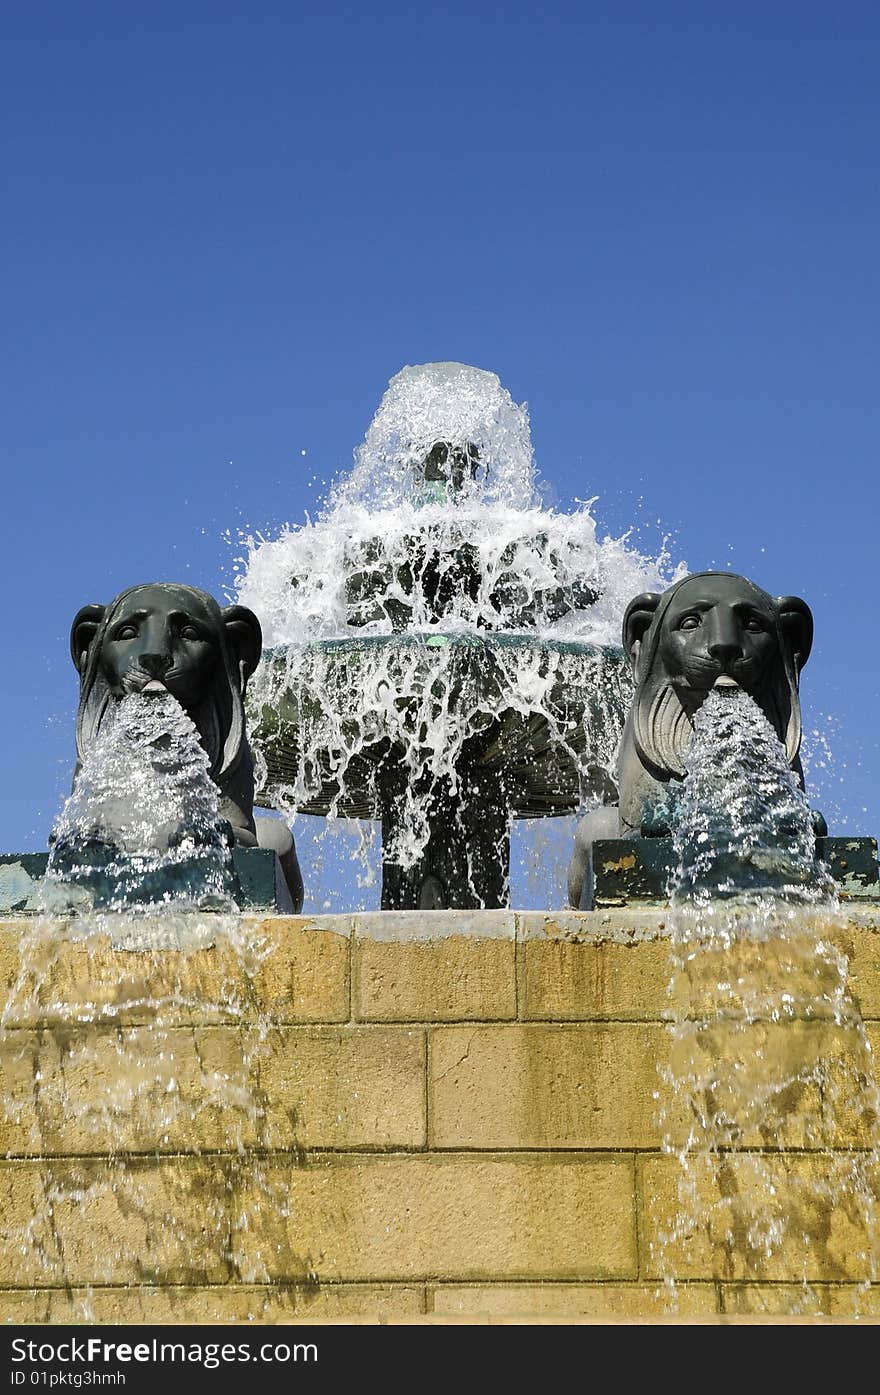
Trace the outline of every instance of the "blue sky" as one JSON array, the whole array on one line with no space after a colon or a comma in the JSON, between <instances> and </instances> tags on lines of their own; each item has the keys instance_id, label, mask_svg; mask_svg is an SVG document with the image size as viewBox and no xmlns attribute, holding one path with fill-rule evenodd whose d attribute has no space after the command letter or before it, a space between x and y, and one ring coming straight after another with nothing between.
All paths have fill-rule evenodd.
<instances>
[{"instance_id":1,"label":"blue sky","mask_svg":"<svg viewBox=\"0 0 880 1395\"><path fill-rule=\"evenodd\" d=\"M327 479L349 465L389 379L405 364L452 358L496 372L517 401L528 401L538 466L560 509L596 494L600 532L636 525L648 551L666 534L691 569L729 565L775 593L800 593L815 611L815 649L801 681L806 726L827 734L832 760L812 786L834 832L880 832L877 613L878 304L880 11L873 4L758 3L462 4L130 3L6 4L0 58L4 192L0 225L4 366L0 383L8 608L0 849L40 850L69 787L78 683L66 647L75 610L143 579L183 580L221 594L231 581L237 529L275 530L318 509Z\"/></svg>"}]
</instances>

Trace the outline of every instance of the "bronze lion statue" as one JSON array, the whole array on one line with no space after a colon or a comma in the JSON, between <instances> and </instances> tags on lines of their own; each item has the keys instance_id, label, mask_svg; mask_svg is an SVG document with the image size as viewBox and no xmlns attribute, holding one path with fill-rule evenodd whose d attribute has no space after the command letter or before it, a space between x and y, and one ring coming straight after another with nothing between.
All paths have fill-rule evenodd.
<instances>
[{"instance_id":1,"label":"bronze lion statue","mask_svg":"<svg viewBox=\"0 0 880 1395\"><path fill-rule=\"evenodd\" d=\"M809 606L797 596L773 597L747 578L727 572L707 571L685 576L661 594L643 593L630 601L623 619L623 644L633 672L634 692L618 751L616 777L619 804L590 811L579 821L568 876L568 900L575 909L583 905L592 843L597 840L668 834L667 798L669 782L684 778L686 754L691 740L694 713L714 686L740 687L756 702L777 734L802 790L805 783L800 759L801 721L798 679L812 647L813 621ZM821 814L812 813L817 836L828 832Z\"/></svg>"},{"instance_id":2,"label":"bronze lion statue","mask_svg":"<svg viewBox=\"0 0 880 1395\"><path fill-rule=\"evenodd\" d=\"M210 776L220 791L220 813L228 822L238 845L269 847L278 854L295 913L303 907L303 885L292 833L284 822L274 819L254 820L254 764L247 738L243 702L247 682L262 656L262 631L254 612L238 604L222 608L208 592L183 584L157 582L126 588L107 605L84 605L73 619L70 638L71 656L81 678L76 728L77 765L73 780L111 705L129 692L168 692L180 703L194 724L210 762Z\"/></svg>"}]
</instances>

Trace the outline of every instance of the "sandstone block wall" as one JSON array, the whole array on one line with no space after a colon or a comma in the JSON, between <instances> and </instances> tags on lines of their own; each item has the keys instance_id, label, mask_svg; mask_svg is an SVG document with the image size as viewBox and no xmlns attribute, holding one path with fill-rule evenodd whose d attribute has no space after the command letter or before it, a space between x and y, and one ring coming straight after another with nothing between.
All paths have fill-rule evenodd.
<instances>
[{"instance_id":1,"label":"sandstone block wall","mask_svg":"<svg viewBox=\"0 0 880 1395\"><path fill-rule=\"evenodd\" d=\"M41 991L21 997L21 948L33 923L24 917L0 923L0 992L28 1002L0 1038L4 1119L0 1121L0 1314L12 1322L428 1320L432 1317L630 1320L671 1314L660 1285L656 1240L674 1205L675 1163L660 1148L658 1068L667 1056L670 964L663 909L573 913L453 912L250 918L244 928L267 951L250 973L228 946L147 954L70 942L54 953ZM759 1283L735 1268L715 1273L711 1255L695 1240L676 1275L679 1318L796 1311L807 1278L814 1311L847 1314L866 1271L834 1207L816 1217L808 1264L782 1253ZM833 930L849 959L850 986L875 1044L880 1044L880 908L861 907ZM842 1120L840 1150L865 1148L863 1133ZM246 1078L253 1097L246 1111L222 1087ZM860 1312L880 1312L874 1288L859 1296ZM825 1165L805 1147L797 1164L807 1169ZM114 1143L99 1126L104 1103ZM165 1003L159 1022L150 1003Z\"/></svg>"}]
</instances>

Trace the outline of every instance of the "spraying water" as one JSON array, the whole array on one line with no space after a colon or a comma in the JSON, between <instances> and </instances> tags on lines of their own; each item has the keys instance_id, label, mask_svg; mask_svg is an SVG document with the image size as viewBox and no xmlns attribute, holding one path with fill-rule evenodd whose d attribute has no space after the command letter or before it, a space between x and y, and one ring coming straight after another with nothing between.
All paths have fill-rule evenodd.
<instances>
[{"instance_id":1,"label":"spraying water","mask_svg":"<svg viewBox=\"0 0 880 1395\"><path fill-rule=\"evenodd\" d=\"M239 599L259 613L269 650L248 691L250 727L256 754L259 801L286 813L383 820L383 858L406 872L423 862L443 878L435 845L459 842L472 905L484 905L487 885L504 903L503 847L482 883L455 815L482 790L496 788L503 805L487 817L492 839L501 847L509 837L509 819L574 813L585 799L606 797L629 690L629 674L619 647L620 616L633 593L665 583L666 556L651 561L628 547L624 539L599 539L589 503L566 515L541 506L526 408L515 403L494 374L459 363L406 367L392 380L347 477L335 485L319 518L271 539L247 538L245 567L237 582Z\"/></svg>"},{"instance_id":2,"label":"spraying water","mask_svg":"<svg viewBox=\"0 0 880 1395\"><path fill-rule=\"evenodd\" d=\"M801 1275L801 1292L765 1290L768 1311L821 1312L822 1294L810 1285L817 1274L837 1273L858 1306L862 1286L875 1279L878 1257L877 1207L871 1178L878 1164L878 1097L871 1048L856 1004L847 988L848 959L834 941L843 923L833 883L816 857L812 815L773 729L747 694L714 690L700 707L672 827L677 867L672 890L672 1035L662 1147L678 1163L674 1222L658 1239L656 1258L674 1299L673 1273L725 1280L773 1280L783 1273Z\"/></svg>"},{"instance_id":3,"label":"spraying water","mask_svg":"<svg viewBox=\"0 0 880 1395\"><path fill-rule=\"evenodd\" d=\"M232 858L233 834L219 812L219 792L209 775L209 761L192 720L168 691L161 694L131 693L112 706L98 736L85 755L73 789L53 829L43 895L45 909L74 908L93 917L92 928L104 929L121 914L129 931L140 921L140 938L152 932L168 937L180 923L174 916L200 910L235 912L240 894ZM150 914L161 908L161 918Z\"/></svg>"},{"instance_id":4,"label":"spraying water","mask_svg":"<svg viewBox=\"0 0 880 1395\"><path fill-rule=\"evenodd\" d=\"M526 407L515 404L495 374L456 363L404 368L391 382L350 471L332 490L317 521L283 529L277 538L246 537L244 569L236 584L240 601L257 609L268 647L412 631L536 633L546 637L617 645L620 616L628 599L640 588L661 582L669 559L663 554L654 562L627 546L625 539L598 539L590 502L569 515L541 507ZM428 464L436 445L444 446L446 462ZM448 463L458 455L472 464L460 471Z\"/></svg>"},{"instance_id":5,"label":"spraying water","mask_svg":"<svg viewBox=\"0 0 880 1395\"><path fill-rule=\"evenodd\" d=\"M258 1076L272 1052L272 1023L260 1007L256 985L268 948L261 934L238 914L230 835L195 727L173 697L168 694L125 696L101 726L53 831L41 911L30 924L21 947L19 970L0 1019L0 1112L11 1187L31 1185L33 1158L42 1159L35 1193L1 1225L11 1269L28 1283L75 1288L81 1273L147 1285L176 1265L182 1281L207 1282L232 1259L235 1237L264 1203L282 1214L286 1203L255 1166L249 1199L233 1217L231 1199L216 1187L199 1200L197 1174L185 1165L156 1171L149 1163L160 1155L204 1150L222 1159L270 1147L274 1138ZM83 1219L94 1253L86 1257L71 1251L62 1240L73 1213ZM78 1316L89 1319L88 1300Z\"/></svg>"}]
</instances>

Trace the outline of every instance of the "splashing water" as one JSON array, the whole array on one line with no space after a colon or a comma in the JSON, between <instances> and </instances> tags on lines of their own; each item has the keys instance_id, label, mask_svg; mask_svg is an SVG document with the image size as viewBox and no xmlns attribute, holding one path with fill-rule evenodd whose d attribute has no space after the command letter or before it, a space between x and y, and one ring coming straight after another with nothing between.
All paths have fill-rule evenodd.
<instances>
[{"instance_id":1,"label":"splashing water","mask_svg":"<svg viewBox=\"0 0 880 1395\"><path fill-rule=\"evenodd\" d=\"M64 910L73 904L81 915L97 916L100 929L122 914L129 929L141 919L141 937L152 931L168 936L176 924L172 914L200 910L237 912L240 894L232 858L233 834L219 810L219 791L209 776L209 762L193 722L171 694L131 693L111 707L80 768L72 791L53 829L43 895L44 908ZM149 913L161 907L161 919Z\"/></svg>"},{"instance_id":2,"label":"splashing water","mask_svg":"<svg viewBox=\"0 0 880 1395\"><path fill-rule=\"evenodd\" d=\"M84 1281L151 1285L174 1271L183 1282L211 1282L234 1261L238 1235L256 1222L260 1204L284 1215L287 1200L255 1161L234 1212L234 1160L274 1145L277 1125L259 1082L274 1049L274 1026L260 1002L257 982L270 947L256 924L238 914L229 832L195 727L172 696L132 694L103 723L55 827L41 907L22 939L18 973L0 1017L0 1112L9 1186L34 1192L0 1221L0 1240L13 1283L74 1289ZM89 1255L64 1241L66 1234L90 1236ZM192 1155L211 1155L212 1183ZM83 1321L89 1317L87 1295L73 1304Z\"/></svg>"},{"instance_id":3,"label":"splashing water","mask_svg":"<svg viewBox=\"0 0 880 1395\"><path fill-rule=\"evenodd\" d=\"M516 509L527 509L535 504L536 474L526 405L516 405L495 374L459 363L450 362L406 367L391 380L365 438L356 453L353 472L338 485L331 500L331 509L352 501L373 511L388 511L407 501L415 503L478 500L488 504L501 503ZM454 450L466 451L470 447L475 465L472 478L465 477L459 486L432 490L422 471L422 463L438 442L445 442Z\"/></svg>"},{"instance_id":4,"label":"splashing water","mask_svg":"<svg viewBox=\"0 0 880 1395\"><path fill-rule=\"evenodd\" d=\"M627 601L641 588L667 584L668 557L663 553L654 562L628 547L625 539L597 538L589 502L571 515L540 507L526 407L515 404L495 374L457 364L434 364L404 369L390 384L349 475L333 488L317 522L283 529L277 539L245 537L245 568L235 584L240 600L258 610L267 646L415 631L524 633L603 644L619 644L619 623ZM419 469L436 442L445 442L451 453L475 450L479 461L473 478L426 481Z\"/></svg>"},{"instance_id":5,"label":"splashing water","mask_svg":"<svg viewBox=\"0 0 880 1395\"><path fill-rule=\"evenodd\" d=\"M877 1203L872 1183L880 1158L877 1091L871 1047L857 1006L847 988L848 960L840 945L844 925L833 882L816 858L812 814L774 731L747 694L711 692L695 716L693 740L673 819L676 871L671 891L671 1048L661 1120L664 1150L677 1164L676 1205L673 1223L659 1234L654 1254L674 1305L676 1274L717 1280L767 1282L762 1292L768 1311L821 1312L828 1293L812 1281L833 1274L844 1284L857 1314L864 1287L876 1278L878 1259ZM795 1292L772 1281L795 1273L802 1286Z\"/></svg>"},{"instance_id":6,"label":"splashing water","mask_svg":"<svg viewBox=\"0 0 880 1395\"><path fill-rule=\"evenodd\" d=\"M259 613L269 649L248 690L249 725L256 754L258 801L286 813L374 819L383 816L382 786L394 783L394 808L402 804L391 851L403 868L416 864L429 841L432 806L458 798L460 771L466 762L489 765L497 782L511 760L509 804L515 818L574 812L584 798L606 797L630 687L619 644L620 616L633 593L668 585L666 554L653 561L629 548L625 539L598 538L589 503L566 515L540 506L526 407L515 404L495 374L458 363L407 367L392 380L347 478L335 485L317 522L283 530L276 539L246 538L245 569L237 581L238 599ZM392 764L404 777L391 781Z\"/></svg>"}]
</instances>

